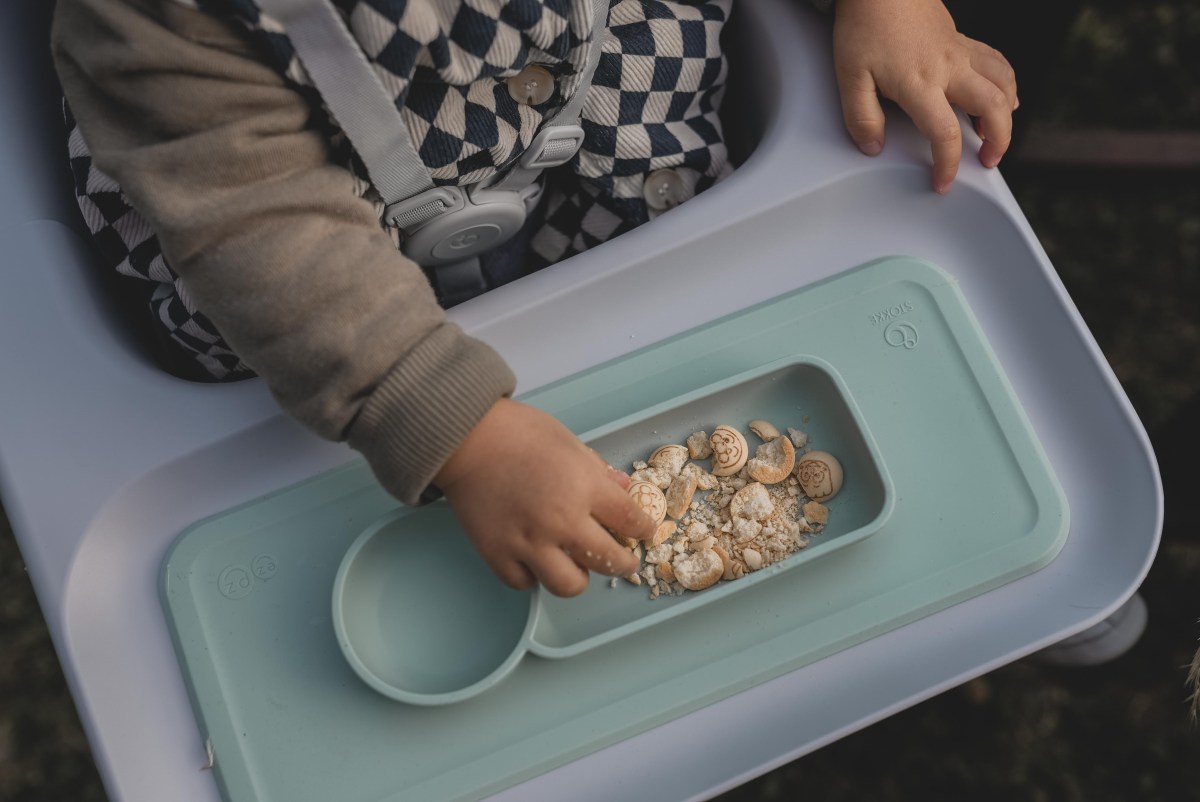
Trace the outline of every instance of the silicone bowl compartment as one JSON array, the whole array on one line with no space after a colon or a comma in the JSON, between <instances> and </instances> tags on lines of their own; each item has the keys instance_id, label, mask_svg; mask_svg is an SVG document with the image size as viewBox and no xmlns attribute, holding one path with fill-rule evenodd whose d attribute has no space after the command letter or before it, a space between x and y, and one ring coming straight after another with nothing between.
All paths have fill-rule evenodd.
<instances>
[{"instance_id":1,"label":"silicone bowl compartment","mask_svg":"<svg viewBox=\"0 0 1200 802\"><path fill-rule=\"evenodd\" d=\"M759 418L806 431L812 447L833 453L842 462L846 479L842 491L829 502L830 522L804 549L773 565L703 591L649 600L645 589L594 574L587 590L577 598L558 598L539 589L522 593L505 587L476 554L446 504L392 511L366 529L351 546L337 572L333 597L334 625L342 652L361 679L385 696L411 704L434 705L463 701L489 689L514 670L527 652L543 658L568 658L670 619L751 590L764 582L792 581L794 569L859 541L881 529L895 506L892 482L859 409L833 366L813 357L795 356L740 373L580 435L614 466L626 469L664 443L683 443L689 434L723 423L741 428L752 448L758 440L745 428L748 421Z\"/></svg>"}]
</instances>

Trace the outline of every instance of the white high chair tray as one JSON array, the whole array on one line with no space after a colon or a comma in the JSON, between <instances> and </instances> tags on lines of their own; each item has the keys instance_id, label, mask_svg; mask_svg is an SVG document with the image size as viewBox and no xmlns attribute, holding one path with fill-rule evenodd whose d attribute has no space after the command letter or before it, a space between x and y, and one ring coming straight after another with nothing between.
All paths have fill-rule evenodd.
<instances>
[{"instance_id":1,"label":"white high chair tray","mask_svg":"<svg viewBox=\"0 0 1200 802\"><path fill-rule=\"evenodd\" d=\"M1145 432L1000 177L965 157L958 181L946 198L929 191L928 147L910 125L892 116L886 153L872 160L855 152L842 130L823 23L783 0L737 4L742 24L757 43L751 68L770 120L756 152L729 181L647 226L593 251L452 310L453 319L500 350L516 370L522 393L727 314L886 255L909 254L937 264L956 277L1062 484L1071 509L1071 530L1060 556L1037 572L574 761L492 797L510 802L533 799L607 800L628 790L629 769L652 749L658 770L638 779L639 797L678 801L708 797L961 682L1077 633L1110 616L1136 590L1154 556L1161 526L1161 486ZM32 189L0 197L3 242L0 301L0 489L110 796L125 802L218 802L212 774L198 770L206 759L155 587L163 555L181 531L199 520L354 459L350 450L317 440L281 415L260 381L226 387L193 385L164 376L136 353L100 309L86 273L90 256L82 240L63 223L67 209L37 190L39 164L15 158L27 142L12 130L0 131L4 183ZM966 153L979 144L968 131Z\"/></svg>"}]
</instances>

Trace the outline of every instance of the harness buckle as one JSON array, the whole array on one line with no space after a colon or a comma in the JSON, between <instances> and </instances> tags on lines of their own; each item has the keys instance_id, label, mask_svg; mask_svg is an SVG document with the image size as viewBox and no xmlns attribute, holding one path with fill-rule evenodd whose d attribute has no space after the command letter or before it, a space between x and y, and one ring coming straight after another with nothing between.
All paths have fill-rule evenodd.
<instances>
[{"instance_id":1,"label":"harness buckle","mask_svg":"<svg viewBox=\"0 0 1200 802\"><path fill-rule=\"evenodd\" d=\"M384 219L386 223L393 225L407 233L417 229L426 223L444 214L463 208L466 204L464 193L459 187L433 187L413 197L388 205L384 212Z\"/></svg>"},{"instance_id":2,"label":"harness buckle","mask_svg":"<svg viewBox=\"0 0 1200 802\"><path fill-rule=\"evenodd\" d=\"M578 125L551 125L537 134L520 159L521 168L532 170L540 170L562 165L570 161L582 146L584 139L584 130Z\"/></svg>"},{"instance_id":3,"label":"harness buckle","mask_svg":"<svg viewBox=\"0 0 1200 802\"><path fill-rule=\"evenodd\" d=\"M504 187L502 178L498 185L478 184L466 188L453 186L431 188L412 198L389 205L385 211L385 220L403 231L402 251L417 263L427 267L457 263L488 251L513 237L523 227L528 211L536 204L541 191L541 183L535 180L520 189ZM535 174L547 168L562 165L571 160L583 142L584 132L579 125L556 125L545 129L537 134L519 161L519 170Z\"/></svg>"},{"instance_id":4,"label":"harness buckle","mask_svg":"<svg viewBox=\"0 0 1200 802\"><path fill-rule=\"evenodd\" d=\"M427 267L456 263L488 251L514 236L523 227L527 213L527 203L523 193L511 190L491 190L475 185L465 190L458 187L435 188L397 206L397 214L391 218L398 223L403 219L411 220L409 227L400 226L404 232L401 250L418 264Z\"/></svg>"}]
</instances>

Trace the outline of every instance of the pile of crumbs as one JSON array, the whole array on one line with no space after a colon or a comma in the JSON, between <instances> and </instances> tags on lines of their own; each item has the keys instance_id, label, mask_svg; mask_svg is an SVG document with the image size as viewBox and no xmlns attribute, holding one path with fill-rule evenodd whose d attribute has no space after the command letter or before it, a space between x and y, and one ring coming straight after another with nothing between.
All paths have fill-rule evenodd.
<instances>
[{"instance_id":1,"label":"pile of crumbs","mask_svg":"<svg viewBox=\"0 0 1200 802\"><path fill-rule=\"evenodd\" d=\"M783 435L768 421L754 420L747 427L761 442L752 458L745 435L731 425L718 425L711 435L701 430L688 437L685 445L669 444L656 449L645 461L633 462L629 493L657 524L655 536L643 542L617 538L640 559L641 568L626 578L631 584L648 586L650 599L705 589L721 581L732 581L779 562L804 547L825 528L830 512L824 504L842 488L842 465L829 453L809 449L807 434L791 427ZM699 462L710 460L711 468L707 471Z\"/></svg>"}]
</instances>

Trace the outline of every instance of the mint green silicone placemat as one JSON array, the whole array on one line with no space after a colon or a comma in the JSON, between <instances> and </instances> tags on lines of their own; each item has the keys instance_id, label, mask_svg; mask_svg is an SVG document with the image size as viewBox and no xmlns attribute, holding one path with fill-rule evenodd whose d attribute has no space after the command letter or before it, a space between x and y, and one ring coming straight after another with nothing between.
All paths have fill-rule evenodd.
<instances>
[{"instance_id":1,"label":"mint green silicone placemat","mask_svg":"<svg viewBox=\"0 0 1200 802\"><path fill-rule=\"evenodd\" d=\"M377 517L396 507L360 464L342 468L197 524L182 535L165 560L162 594L200 726L213 743L216 777L230 802L364 802L475 799L1037 569L1055 556L1068 534L1067 503L1035 437L949 275L916 259L884 259L693 330L527 395L523 399L553 412L576 432L588 431L727 377L798 353L818 357L836 368L862 413L895 485L896 508L881 532L686 615L562 661L526 658L503 683L464 703L428 708L396 703L372 691L351 671L337 646L329 616L335 570L350 543ZM820 420L811 433L819 446Z\"/></svg>"}]
</instances>

